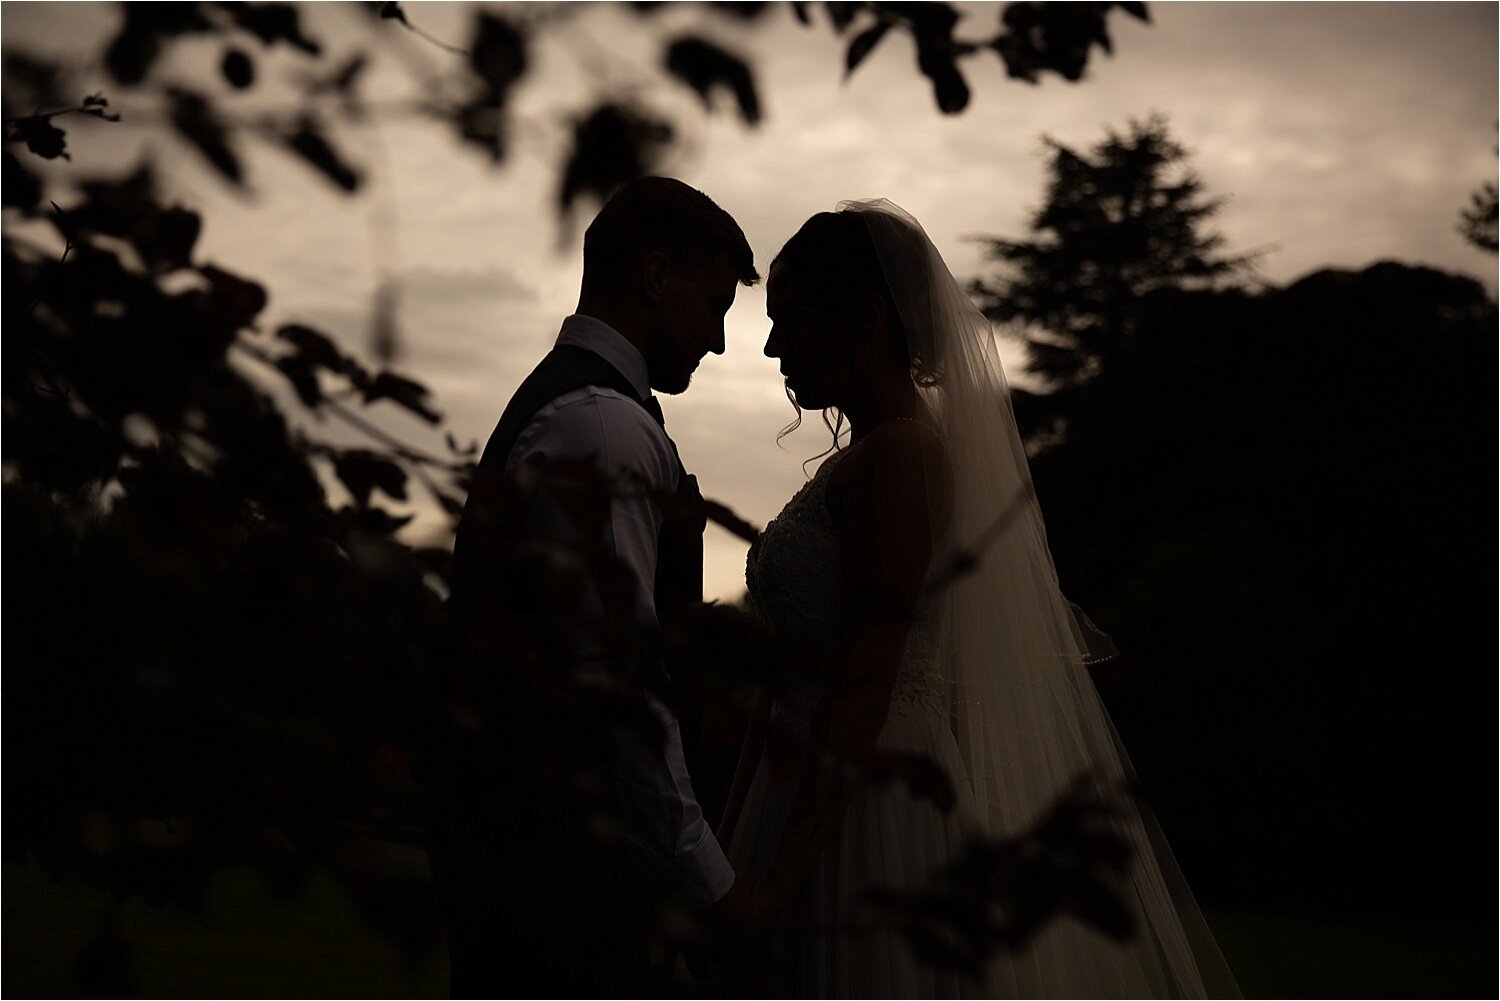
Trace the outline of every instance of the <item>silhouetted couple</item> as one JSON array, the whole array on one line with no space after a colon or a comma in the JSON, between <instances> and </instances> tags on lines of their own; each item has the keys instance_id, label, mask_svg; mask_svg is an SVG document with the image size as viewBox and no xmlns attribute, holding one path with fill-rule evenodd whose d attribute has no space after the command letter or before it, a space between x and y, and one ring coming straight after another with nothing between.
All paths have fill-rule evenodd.
<instances>
[{"instance_id":1,"label":"silhouetted couple","mask_svg":"<svg viewBox=\"0 0 1500 1001\"><path fill-rule=\"evenodd\" d=\"M450 757L433 854L448 911L454 994L512 990L616 996L645 988L655 942L697 922L709 935L757 942L755 971L714 964L714 992L749 990L803 996L1193 996L1206 990L1184 927L1194 917L1138 814L1123 809L1115 826L1136 852L1120 888L1138 931L1124 943L1067 920L995 956L978 979L923 963L891 924L868 920L865 890L921 888L975 836L1002 837L1024 830L1082 773L1106 793L1126 779L1126 768L1087 672L1085 636L1058 587L989 323L971 304L918 223L888 201L853 202L814 216L782 247L768 270L766 355L777 358L794 404L836 415L833 449L749 551L746 578L752 605L791 670L752 716L717 833L694 796L665 658L672 628L701 603L703 507L696 480L684 470L652 392L683 393L704 356L725 351L724 321L739 286L758 282L752 251L735 220L701 193L672 179L646 178L623 187L602 209L585 234L583 292L551 351L514 394L482 456L454 549L453 609L466 630ZM953 780L957 805L946 811L900 784L862 782L862 766L894 752L936 761Z\"/></svg>"}]
</instances>

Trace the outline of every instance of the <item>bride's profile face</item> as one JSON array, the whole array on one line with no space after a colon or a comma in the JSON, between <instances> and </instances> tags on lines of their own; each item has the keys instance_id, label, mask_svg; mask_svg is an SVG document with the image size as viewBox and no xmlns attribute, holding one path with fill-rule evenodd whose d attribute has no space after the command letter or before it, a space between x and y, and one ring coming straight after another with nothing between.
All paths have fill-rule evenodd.
<instances>
[{"instance_id":1,"label":"bride's profile face","mask_svg":"<svg viewBox=\"0 0 1500 1001\"><path fill-rule=\"evenodd\" d=\"M786 264L772 267L767 283L767 315L772 324L764 350L765 355L780 362L780 371L799 406L805 409L818 409L838 405L837 379L830 342L834 332L824 309L808 288L809 283L799 278Z\"/></svg>"}]
</instances>

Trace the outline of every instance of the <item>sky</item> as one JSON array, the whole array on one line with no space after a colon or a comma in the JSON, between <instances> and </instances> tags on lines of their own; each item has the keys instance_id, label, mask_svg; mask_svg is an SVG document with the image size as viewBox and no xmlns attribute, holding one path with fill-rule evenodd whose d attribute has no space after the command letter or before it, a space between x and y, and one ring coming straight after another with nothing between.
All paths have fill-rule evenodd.
<instances>
[{"instance_id":1,"label":"sky","mask_svg":"<svg viewBox=\"0 0 1500 1001\"><path fill-rule=\"evenodd\" d=\"M169 199L205 211L199 258L265 282L272 291L266 326L294 320L326 329L353 351L367 350L375 290L389 276L399 281L400 369L428 384L458 439L484 441L513 389L547 349L577 297L586 209L573 227L560 226L553 199L572 115L623 89L679 123L682 142L660 169L704 190L740 222L763 268L804 219L847 198L888 197L919 218L960 279L985 273L977 235L1020 237L1045 188L1042 136L1085 148L1135 117L1163 113L1209 195L1226 199L1215 223L1232 251L1262 251L1260 278L1281 284L1323 267L1357 268L1388 258L1469 274L1496 290L1496 259L1468 247L1455 232L1458 213L1480 182L1496 179L1497 5L1474 3L1150 3L1151 24L1111 14L1112 58L1097 51L1081 84L1048 77L1037 87L1009 79L989 54L963 63L974 97L961 116L940 116L909 39L892 33L846 82L842 48L819 9L807 28L782 4L752 24L675 3L644 19L614 4L591 4L537 31L528 72L514 91L514 149L500 166L457 144L443 125L411 116L378 116L335 137L367 174L361 194L347 198L275 147L245 143L250 191L234 192L158 126L148 98L112 87L100 68L83 60L109 38L121 16L113 4L0 4L2 44L70 59L88 90L103 89L126 117L118 126L85 122L69 129L73 162L49 168L59 178L97 175L154 155ZM763 526L803 481L830 439L817 413L778 444L777 434L793 417L774 361L760 354L767 330L762 288L742 289L727 319L727 354L706 359L687 394L663 401L669 429L706 493ZM337 55L370 47L377 58L365 87L372 101L399 101L456 56L344 5L303 6L306 29ZM692 30L752 62L766 120L757 128L745 127L725 104L708 114L691 93L655 72L663 42ZM711 526L706 541L705 586L711 598L741 594L745 544ZM409 19L437 38L465 45L474 6L406 2ZM233 102L245 111L283 105L300 61L288 54L261 61L262 84ZM157 71L168 78L202 82L218 63L216 44L186 44ZM961 4L960 37L993 34L1002 5ZM419 445L434 436L397 413L380 413L378 423ZM422 505L411 531L419 537L436 529L436 510ZM493 6L522 19L549 18L548 4L518 9ZM313 428L336 442L355 440L329 424ZM1001 351L1014 374L1022 357L1008 341Z\"/></svg>"}]
</instances>

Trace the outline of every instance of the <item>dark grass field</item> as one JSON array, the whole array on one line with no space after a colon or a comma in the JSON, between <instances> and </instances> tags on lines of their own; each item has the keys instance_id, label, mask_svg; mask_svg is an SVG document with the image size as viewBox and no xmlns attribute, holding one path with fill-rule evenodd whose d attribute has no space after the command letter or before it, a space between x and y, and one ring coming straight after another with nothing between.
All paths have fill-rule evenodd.
<instances>
[{"instance_id":1,"label":"dark grass field","mask_svg":"<svg viewBox=\"0 0 1500 1001\"><path fill-rule=\"evenodd\" d=\"M446 964L440 948L415 961L405 961L394 946L372 934L343 890L329 877L314 878L295 900L281 900L251 871L224 874L212 887L202 915L161 910L135 900L119 907L119 933L128 948L128 967L95 950L89 962L81 961L106 909L106 897L71 880L51 884L36 867L10 864L3 869L3 993L9 996L76 997L91 976L128 970L128 989L141 996L446 997ZM1487 997L1495 995L1497 979L1496 928L1394 918L1210 910L1208 916L1246 997Z\"/></svg>"}]
</instances>

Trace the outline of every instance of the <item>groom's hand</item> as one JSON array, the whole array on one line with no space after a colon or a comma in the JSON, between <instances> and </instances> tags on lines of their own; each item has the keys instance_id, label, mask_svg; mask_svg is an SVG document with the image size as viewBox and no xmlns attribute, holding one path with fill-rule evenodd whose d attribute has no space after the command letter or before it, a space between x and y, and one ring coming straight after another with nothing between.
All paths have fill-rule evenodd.
<instances>
[{"instance_id":1,"label":"groom's hand","mask_svg":"<svg viewBox=\"0 0 1500 1001\"><path fill-rule=\"evenodd\" d=\"M736 872L735 880L725 895L702 911L703 917L712 924L728 925L740 930L748 930L754 926L755 910L757 902L756 881Z\"/></svg>"},{"instance_id":2,"label":"groom's hand","mask_svg":"<svg viewBox=\"0 0 1500 1001\"><path fill-rule=\"evenodd\" d=\"M708 924L743 934L752 934L771 930L783 919L789 900L772 882L761 882L738 873L731 889L718 901L701 912Z\"/></svg>"}]
</instances>

